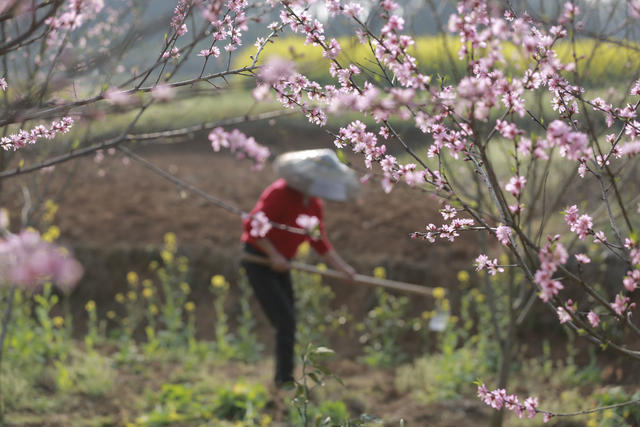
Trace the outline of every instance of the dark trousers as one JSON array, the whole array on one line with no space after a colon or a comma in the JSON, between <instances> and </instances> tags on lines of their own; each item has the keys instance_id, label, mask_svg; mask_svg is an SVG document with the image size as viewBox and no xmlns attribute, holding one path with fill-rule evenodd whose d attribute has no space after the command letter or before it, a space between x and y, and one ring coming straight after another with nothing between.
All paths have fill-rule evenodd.
<instances>
[{"instance_id":1,"label":"dark trousers","mask_svg":"<svg viewBox=\"0 0 640 427\"><path fill-rule=\"evenodd\" d=\"M275 353L275 382L277 386L293 380L295 331L296 330L293 288L289 272L276 272L266 266L248 262L241 263L246 271L249 282L265 314L276 331L275 336L276 340ZM249 253L263 256L265 255L247 243L244 250Z\"/></svg>"}]
</instances>

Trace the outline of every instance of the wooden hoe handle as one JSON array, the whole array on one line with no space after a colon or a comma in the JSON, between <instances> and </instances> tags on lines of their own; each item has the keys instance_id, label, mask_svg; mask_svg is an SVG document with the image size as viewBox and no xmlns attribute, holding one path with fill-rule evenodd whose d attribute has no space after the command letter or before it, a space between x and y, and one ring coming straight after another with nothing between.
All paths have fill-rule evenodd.
<instances>
[{"instance_id":1,"label":"wooden hoe handle","mask_svg":"<svg viewBox=\"0 0 640 427\"><path fill-rule=\"evenodd\" d=\"M372 286L379 286L398 291L427 296L433 296L434 288L427 287L414 284L391 280L372 277L360 274L356 274L352 281L356 283ZM321 275L327 277L341 279L345 279L345 275L341 272L330 269L320 269L314 266L299 262L293 261L289 263L291 268L298 270ZM269 266L270 262L268 258L243 252L242 259L249 262Z\"/></svg>"}]
</instances>

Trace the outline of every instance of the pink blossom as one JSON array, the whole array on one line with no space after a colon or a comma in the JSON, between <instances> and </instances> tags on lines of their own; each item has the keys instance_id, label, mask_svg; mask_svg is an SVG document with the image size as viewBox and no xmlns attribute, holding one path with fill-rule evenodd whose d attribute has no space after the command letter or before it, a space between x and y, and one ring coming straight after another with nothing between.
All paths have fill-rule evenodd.
<instances>
[{"instance_id":1,"label":"pink blossom","mask_svg":"<svg viewBox=\"0 0 640 427\"><path fill-rule=\"evenodd\" d=\"M260 211L252 215L250 226L250 235L255 238L264 238L268 233L271 230L272 226L268 218L264 212Z\"/></svg>"},{"instance_id":2,"label":"pink blossom","mask_svg":"<svg viewBox=\"0 0 640 427\"><path fill-rule=\"evenodd\" d=\"M528 397L524 402L524 406L528 413L529 418L534 418L536 414L536 409L538 405L538 398L536 397Z\"/></svg>"},{"instance_id":3,"label":"pink blossom","mask_svg":"<svg viewBox=\"0 0 640 427\"><path fill-rule=\"evenodd\" d=\"M359 4L355 3L350 3L346 5L345 5L343 9L344 16L345 15L351 17L355 17L363 10L361 6Z\"/></svg>"},{"instance_id":4,"label":"pink blossom","mask_svg":"<svg viewBox=\"0 0 640 427\"><path fill-rule=\"evenodd\" d=\"M557 314L559 318L561 324L563 324L571 320L571 317L567 311L562 307L558 307L557 310Z\"/></svg>"},{"instance_id":5,"label":"pink blossom","mask_svg":"<svg viewBox=\"0 0 640 427\"><path fill-rule=\"evenodd\" d=\"M267 61L261 68L258 74L259 77L264 83L272 85L290 79L295 74L296 66L294 62L277 57L270 57Z\"/></svg>"},{"instance_id":6,"label":"pink blossom","mask_svg":"<svg viewBox=\"0 0 640 427\"><path fill-rule=\"evenodd\" d=\"M632 292L635 290L640 283L640 270L636 269L631 271L628 271L626 275L623 279L623 285L627 291Z\"/></svg>"},{"instance_id":7,"label":"pink blossom","mask_svg":"<svg viewBox=\"0 0 640 427\"><path fill-rule=\"evenodd\" d=\"M265 101L269 99L270 97L270 86L265 84L260 84L252 91L252 95L256 101Z\"/></svg>"},{"instance_id":8,"label":"pink blossom","mask_svg":"<svg viewBox=\"0 0 640 427\"><path fill-rule=\"evenodd\" d=\"M484 384L483 382L483 384L479 385L477 389L477 394L480 399L484 401L487 398L488 392Z\"/></svg>"},{"instance_id":9,"label":"pink blossom","mask_svg":"<svg viewBox=\"0 0 640 427\"><path fill-rule=\"evenodd\" d=\"M512 229L510 227L503 225L499 225L496 229L495 233L497 238L502 245L507 246L509 245L510 241L510 237L512 233Z\"/></svg>"},{"instance_id":10,"label":"pink blossom","mask_svg":"<svg viewBox=\"0 0 640 427\"><path fill-rule=\"evenodd\" d=\"M112 88L109 88L103 95L104 99L108 100L111 104L124 106L125 105L130 105L136 103L137 98L129 93Z\"/></svg>"},{"instance_id":11,"label":"pink blossom","mask_svg":"<svg viewBox=\"0 0 640 427\"><path fill-rule=\"evenodd\" d=\"M573 205L565 210L565 222L572 227L573 227L576 222L577 222L578 216L578 209L576 205Z\"/></svg>"},{"instance_id":12,"label":"pink blossom","mask_svg":"<svg viewBox=\"0 0 640 427\"><path fill-rule=\"evenodd\" d=\"M270 154L269 149L257 143L253 137L249 137L235 128L232 132L226 132L222 127L217 127L210 132L208 138L211 143L212 148L216 153L222 148L227 148L239 158L247 157L253 160L255 168L261 168L264 164Z\"/></svg>"},{"instance_id":13,"label":"pink blossom","mask_svg":"<svg viewBox=\"0 0 640 427\"><path fill-rule=\"evenodd\" d=\"M598 326L600 322L600 319L598 315L592 310L587 314L587 318L592 327L594 327L594 328Z\"/></svg>"},{"instance_id":14,"label":"pink blossom","mask_svg":"<svg viewBox=\"0 0 640 427\"><path fill-rule=\"evenodd\" d=\"M597 231L596 231L594 235L594 243L606 243L607 241L607 239L605 233L601 230Z\"/></svg>"},{"instance_id":15,"label":"pink blossom","mask_svg":"<svg viewBox=\"0 0 640 427\"><path fill-rule=\"evenodd\" d=\"M512 140L518 135L522 133L522 131L518 129L515 124L500 120L497 120L496 129L503 137L507 139Z\"/></svg>"},{"instance_id":16,"label":"pink blossom","mask_svg":"<svg viewBox=\"0 0 640 427\"><path fill-rule=\"evenodd\" d=\"M304 214L300 214L296 219L296 224L310 233L314 233L318 228L320 223L319 219L315 216L311 216Z\"/></svg>"},{"instance_id":17,"label":"pink blossom","mask_svg":"<svg viewBox=\"0 0 640 427\"><path fill-rule=\"evenodd\" d=\"M323 51L323 56L330 59L335 59L338 55L341 49L341 48L338 42L334 37L333 39L331 39L328 45L326 50Z\"/></svg>"},{"instance_id":18,"label":"pink blossom","mask_svg":"<svg viewBox=\"0 0 640 427\"><path fill-rule=\"evenodd\" d=\"M610 304L611 308L619 315L622 316L625 311L626 310L632 308L633 304L630 304L630 298L628 297L624 297L620 294L617 294L614 302Z\"/></svg>"},{"instance_id":19,"label":"pink blossom","mask_svg":"<svg viewBox=\"0 0 640 427\"><path fill-rule=\"evenodd\" d=\"M58 287L66 292L71 290L82 276L83 271L81 265L65 250L43 240L36 231L24 231L19 234L11 234L0 242L0 277L7 279L13 284L29 290L34 289L37 285L49 280L55 282Z\"/></svg>"},{"instance_id":20,"label":"pink blossom","mask_svg":"<svg viewBox=\"0 0 640 427\"><path fill-rule=\"evenodd\" d=\"M2 89L2 91L6 91L8 85L4 77L0 78L0 89Z\"/></svg>"},{"instance_id":21,"label":"pink blossom","mask_svg":"<svg viewBox=\"0 0 640 427\"><path fill-rule=\"evenodd\" d=\"M543 422L546 423L550 421L552 419L553 415L553 414L549 412L545 412L543 415Z\"/></svg>"},{"instance_id":22,"label":"pink blossom","mask_svg":"<svg viewBox=\"0 0 640 427\"><path fill-rule=\"evenodd\" d=\"M482 254L477 257L475 261L476 267L476 271L480 271L484 269L491 275L495 275L500 272L504 272L504 269L502 267L498 267L498 260L496 259L490 260L486 255Z\"/></svg>"},{"instance_id":23,"label":"pink blossom","mask_svg":"<svg viewBox=\"0 0 640 427\"><path fill-rule=\"evenodd\" d=\"M163 83L158 85L157 85L151 90L151 94L154 99L160 102L165 102L170 100L175 97L175 89L167 84Z\"/></svg>"},{"instance_id":24,"label":"pink blossom","mask_svg":"<svg viewBox=\"0 0 640 427\"><path fill-rule=\"evenodd\" d=\"M579 264L587 264L591 262L591 259L585 254L579 253L574 255L575 258Z\"/></svg>"},{"instance_id":25,"label":"pink blossom","mask_svg":"<svg viewBox=\"0 0 640 427\"><path fill-rule=\"evenodd\" d=\"M457 213L456 209L447 204L444 208L440 210L440 212L444 219L447 220L451 219L456 217Z\"/></svg>"},{"instance_id":26,"label":"pink blossom","mask_svg":"<svg viewBox=\"0 0 640 427\"><path fill-rule=\"evenodd\" d=\"M505 186L505 190L512 194L513 196L517 197L519 196L527 181L524 176L517 176L511 177L509 181Z\"/></svg>"}]
</instances>

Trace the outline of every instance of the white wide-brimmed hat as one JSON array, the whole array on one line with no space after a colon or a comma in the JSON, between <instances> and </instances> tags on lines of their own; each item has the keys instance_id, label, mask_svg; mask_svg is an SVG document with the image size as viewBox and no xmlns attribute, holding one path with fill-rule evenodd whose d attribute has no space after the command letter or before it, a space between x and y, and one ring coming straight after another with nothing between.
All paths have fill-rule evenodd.
<instances>
[{"instance_id":1,"label":"white wide-brimmed hat","mask_svg":"<svg viewBox=\"0 0 640 427\"><path fill-rule=\"evenodd\" d=\"M334 201L344 201L357 199L361 191L361 185L356 173L340 161L334 151L330 149L314 149L299 151L288 152L276 157L274 164L274 168L277 175L287 181L288 185L297 190L308 195Z\"/></svg>"}]
</instances>

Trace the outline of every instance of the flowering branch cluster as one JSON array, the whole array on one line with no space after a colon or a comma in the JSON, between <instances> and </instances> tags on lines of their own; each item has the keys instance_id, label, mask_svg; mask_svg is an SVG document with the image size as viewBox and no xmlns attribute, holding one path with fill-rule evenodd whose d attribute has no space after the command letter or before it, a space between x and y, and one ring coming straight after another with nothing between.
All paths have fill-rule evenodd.
<instances>
[{"instance_id":1,"label":"flowering branch cluster","mask_svg":"<svg viewBox=\"0 0 640 427\"><path fill-rule=\"evenodd\" d=\"M74 120L70 117L65 117L60 120L53 121L48 128L42 125L39 125L27 131L21 129L17 132L7 137L2 137L0 140L0 146L6 151L11 150L15 151L23 147L28 144L35 144L39 139L43 138L51 140L59 133L64 134L70 130Z\"/></svg>"},{"instance_id":2,"label":"flowering branch cluster","mask_svg":"<svg viewBox=\"0 0 640 427\"><path fill-rule=\"evenodd\" d=\"M269 149L257 143L253 137L248 137L243 133L236 129L230 132L225 131L222 127L215 127L209 134L208 138L214 151L217 152L222 148L228 148L232 153L236 153L238 158L248 157L254 161L254 168L260 169L270 154Z\"/></svg>"},{"instance_id":3,"label":"flowering branch cluster","mask_svg":"<svg viewBox=\"0 0 640 427\"><path fill-rule=\"evenodd\" d=\"M460 236L458 231L463 230L467 230L474 225L474 220L467 218L457 218L457 210L449 205L446 205L440 212L445 220L453 220L448 224L440 225L439 227L431 223L426 226L426 233L415 232L411 234L411 238L427 240L432 243L435 243L437 237L450 242L454 242L455 238Z\"/></svg>"},{"instance_id":4,"label":"flowering branch cluster","mask_svg":"<svg viewBox=\"0 0 640 427\"><path fill-rule=\"evenodd\" d=\"M523 418L526 413L529 418L534 418L537 413L542 413L544 423L550 421L554 414L546 411L540 411L538 408L538 397L527 397L521 404L517 395L508 395L505 389L497 389L492 391L488 391L483 383L477 387L477 395L485 404L497 410L505 408L516 413L519 418Z\"/></svg>"},{"instance_id":5,"label":"flowering branch cluster","mask_svg":"<svg viewBox=\"0 0 640 427\"><path fill-rule=\"evenodd\" d=\"M46 281L53 281L63 292L69 292L82 276L83 270L80 264L64 249L43 240L37 231L27 230L17 234L10 234L0 242L0 274L3 284L12 284L28 290L34 290L36 286Z\"/></svg>"}]
</instances>

